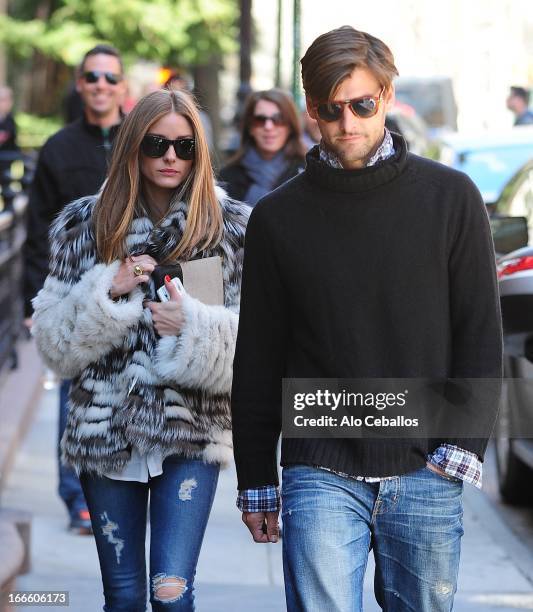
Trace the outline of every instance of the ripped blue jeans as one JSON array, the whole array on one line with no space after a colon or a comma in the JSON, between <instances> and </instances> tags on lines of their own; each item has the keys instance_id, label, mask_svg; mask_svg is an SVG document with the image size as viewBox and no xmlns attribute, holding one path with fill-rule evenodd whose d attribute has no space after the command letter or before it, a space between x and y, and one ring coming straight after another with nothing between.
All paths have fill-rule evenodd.
<instances>
[{"instance_id":1,"label":"ripped blue jeans","mask_svg":"<svg viewBox=\"0 0 533 612\"><path fill-rule=\"evenodd\" d=\"M106 612L142 612L146 611L147 587L145 541L146 536L148 500L150 496L150 601L154 612L194 611L194 590L193 585L197 563L218 480L219 466L173 456L165 458L162 474L144 483L133 481L123 481L83 474L80 478L91 516L102 576Z\"/></svg>"}]
</instances>

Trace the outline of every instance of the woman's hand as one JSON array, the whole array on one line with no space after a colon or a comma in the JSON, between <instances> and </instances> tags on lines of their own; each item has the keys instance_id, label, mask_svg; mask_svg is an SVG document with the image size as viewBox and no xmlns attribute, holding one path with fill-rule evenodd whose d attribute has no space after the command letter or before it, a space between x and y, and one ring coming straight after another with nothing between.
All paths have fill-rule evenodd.
<instances>
[{"instance_id":1,"label":"woman's hand","mask_svg":"<svg viewBox=\"0 0 533 612\"><path fill-rule=\"evenodd\" d=\"M116 298L129 293L139 284L149 281L150 276L158 262L149 255L140 255L127 258L123 261L117 273L114 278L110 293L111 298ZM136 275L135 270L139 268L143 273Z\"/></svg>"},{"instance_id":2,"label":"woman's hand","mask_svg":"<svg viewBox=\"0 0 533 612\"><path fill-rule=\"evenodd\" d=\"M170 301L161 303L157 302L147 302L147 306L150 308L155 329L160 336L169 336L179 334L184 324L184 319L181 302L181 297L179 292L168 275L165 278L165 285L170 297Z\"/></svg>"}]
</instances>

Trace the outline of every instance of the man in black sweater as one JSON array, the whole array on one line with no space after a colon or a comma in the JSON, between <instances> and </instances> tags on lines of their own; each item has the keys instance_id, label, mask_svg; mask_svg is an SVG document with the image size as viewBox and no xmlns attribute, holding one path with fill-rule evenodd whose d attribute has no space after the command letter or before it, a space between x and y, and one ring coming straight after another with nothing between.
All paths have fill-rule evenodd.
<instances>
[{"instance_id":1,"label":"man in black sweater","mask_svg":"<svg viewBox=\"0 0 533 612\"><path fill-rule=\"evenodd\" d=\"M346 26L317 37L302 59L302 75L309 114L317 120L323 140L307 154L307 170L262 199L252 213L247 229L239 327L234 367L232 414L239 492L238 505L255 542L276 542L279 506L276 448L281 429L282 378L497 379L501 376L501 330L492 241L486 211L477 189L464 174L408 153L403 139L384 128L386 110L393 104L396 69L390 48L373 36ZM488 439L473 436L478 415L472 416L463 437L413 438L283 438L281 450L284 566L288 611L338 610L344 612L361 609L363 579L369 547L373 546L376 563L375 596L384 610L450 611L456 588L462 530L462 482L480 486L482 462ZM494 424L498 401L490 401L481 408L480 422Z\"/></svg>"},{"instance_id":2,"label":"man in black sweater","mask_svg":"<svg viewBox=\"0 0 533 612\"><path fill-rule=\"evenodd\" d=\"M27 238L24 249L25 265L24 289L25 299L25 313L27 325L31 326L32 300L43 286L48 272L49 253L48 234L51 223L66 204L81 197L98 192L105 178L112 144L121 122L121 105L125 92L122 61L116 49L107 45L98 45L86 53L80 65L76 87L84 102L84 115L49 138L40 151L34 180L30 192L27 222ZM59 464L59 493L66 505L70 516L70 528L77 533L91 533L91 522L79 480L74 471ZM60 394L59 441L62 436L66 422L68 393L71 384L68 380L61 383Z\"/></svg>"}]
</instances>

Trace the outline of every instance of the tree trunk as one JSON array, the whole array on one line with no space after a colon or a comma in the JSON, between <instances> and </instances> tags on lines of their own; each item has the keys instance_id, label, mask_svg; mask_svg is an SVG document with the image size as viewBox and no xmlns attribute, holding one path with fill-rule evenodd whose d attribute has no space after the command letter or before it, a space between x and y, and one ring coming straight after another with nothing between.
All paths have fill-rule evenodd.
<instances>
[{"instance_id":1,"label":"tree trunk","mask_svg":"<svg viewBox=\"0 0 533 612\"><path fill-rule=\"evenodd\" d=\"M196 66L193 68L193 72L195 87L195 93L200 104L210 117L213 130L213 163L218 166L218 157L219 151L218 146L221 128L220 111L219 84L219 75L222 65L220 56L214 55L207 64Z\"/></svg>"},{"instance_id":2,"label":"tree trunk","mask_svg":"<svg viewBox=\"0 0 533 612\"><path fill-rule=\"evenodd\" d=\"M6 84L7 80L7 65L5 48L0 44L0 84ZM0 0L0 15L7 15L7 0Z\"/></svg>"},{"instance_id":3,"label":"tree trunk","mask_svg":"<svg viewBox=\"0 0 533 612\"><path fill-rule=\"evenodd\" d=\"M34 53L29 99L29 112L40 115L61 114L62 101L66 88L67 84L71 78L71 71L67 66L52 59L44 56L38 52Z\"/></svg>"},{"instance_id":4,"label":"tree trunk","mask_svg":"<svg viewBox=\"0 0 533 612\"><path fill-rule=\"evenodd\" d=\"M47 57L38 51L34 51L31 59L23 63L24 67L15 77L20 94L19 99L19 109L33 114L41 115L60 114L62 98L68 82L71 78L71 69L62 63ZM51 0L40 0L35 8L34 18L44 21L48 20L55 3Z\"/></svg>"}]
</instances>

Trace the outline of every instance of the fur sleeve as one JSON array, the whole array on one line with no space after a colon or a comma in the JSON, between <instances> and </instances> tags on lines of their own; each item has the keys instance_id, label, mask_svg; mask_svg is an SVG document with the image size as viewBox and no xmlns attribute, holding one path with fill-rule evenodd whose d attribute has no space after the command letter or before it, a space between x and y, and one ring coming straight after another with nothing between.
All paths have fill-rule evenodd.
<instances>
[{"instance_id":1,"label":"fur sleeve","mask_svg":"<svg viewBox=\"0 0 533 612\"><path fill-rule=\"evenodd\" d=\"M45 363L62 377L69 378L77 375L90 364L114 348L120 346L130 327L136 324L142 313L143 292L137 288L130 295L128 301L115 303L109 297L109 291L120 263L117 261L110 265L98 264L84 274L78 283L71 286L50 275L46 280L44 287L33 301L34 311L32 333L36 339L38 349Z\"/></svg>"},{"instance_id":2,"label":"fur sleeve","mask_svg":"<svg viewBox=\"0 0 533 612\"><path fill-rule=\"evenodd\" d=\"M224 306L209 306L186 294L182 295L182 305L184 317L184 326L179 336L167 336L160 339L156 351L156 370L163 379L173 381L184 387L202 389L215 394L229 393L231 389L233 370L233 362L237 332L244 239L245 230L250 211L249 207L225 197L225 193L218 188L218 194L222 201L225 231L223 240L220 246L225 264L223 269L225 298Z\"/></svg>"},{"instance_id":3,"label":"fur sleeve","mask_svg":"<svg viewBox=\"0 0 533 612\"><path fill-rule=\"evenodd\" d=\"M184 293L182 297L182 305L185 322L180 336L165 336L159 340L156 352L156 370L163 379L174 381L187 388L200 388L215 394L229 393L231 389L232 369L238 323L238 315L223 306L208 306Z\"/></svg>"},{"instance_id":4,"label":"fur sleeve","mask_svg":"<svg viewBox=\"0 0 533 612\"><path fill-rule=\"evenodd\" d=\"M121 344L129 328L138 321L142 313L143 292L137 288L128 297L127 301L113 302L108 295L120 262L109 265L97 263L91 227L91 199L84 199L73 203L65 208L52 227L50 234L51 254L50 271L43 288L33 300L34 311L32 332L43 360L62 377L69 378L77 375L91 363Z\"/></svg>"}]
</instances>

